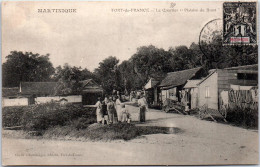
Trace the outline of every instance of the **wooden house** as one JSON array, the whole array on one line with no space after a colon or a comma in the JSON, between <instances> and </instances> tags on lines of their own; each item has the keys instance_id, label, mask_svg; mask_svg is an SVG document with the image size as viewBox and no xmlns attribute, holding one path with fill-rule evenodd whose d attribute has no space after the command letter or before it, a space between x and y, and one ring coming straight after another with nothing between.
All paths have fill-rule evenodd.
<instances>
[{"instance_id":1,"label":"wooden house","mask_svg":"<svg viewBox=\"0 0 260 167\"><path fill-rule=\"evenodd\" d=\"M196 79L198 80L188 80L184 87L183 88L182 93L181 91L182 95L182 102L188 104L190 109L194 109L198 107L198 88L197 84L202 80L200 79Z\"/></svg>"},{"instance_id":2,"label":"wooden house","mask_svg":"<svg viewBox=\"0 0 260 167\"><path fill-rule=\"evenodd\" d=\"M101 86L96 83L93 79L89 79L87 80L80 81L81 85L82 83L82 89L81 93L82 97L82 104L85 105L95 105L95 104L97 101L98 97L102 97L103 96L103 92L104 92Z\"/></svg>"},{"instance_id":3,"label":"wooden house","mask_svg":"<svg viewBox=\"0 0 260 167\"><path fill-rule=\"evenodd\" d=\"M181 100L181 96L180 92L183 88L187 81L193 79L197 79L201 77L202 73L201 67L197 67L199 68L196 68L180 71L173 72L167 73L166 77L162 80L159 86L161 91L161 96L160 94L161 100L163 103L166 99L170 99L175 100L180 102Z\"/></svg>"},{"instance_id":4,"label":"wooden house","mask_svg":"<svg viewBox=\"0 0 260 167\"><path fill-rule=\"evenodd\" d=\"M147 99L148 104L154 106L158 106L160 104L160 100L159 96L160 88L157 86L159 85L161 81L164 77L153 77L151 78L150 78L146 85L144 87L146 93Z\"/></svg>"},{"instance_id":5,"label":"wooden house","mask_svg":"<svg viewBox=\"0 0 260 167\"><path fill-rule=\"evenodd\" d=\"M210 74L203 79L197 84L199 89L199 106L201 106L206 105L208 108L213 109L219 110L220 93L223 91L227 91L231 89L232 88L238 88L236 89L243 88L249 88L253 86L257 86L258 84L258 64L254 64L256 65L251 65L232 67L231 68L219 69L210 70Z\"/></svg>"}]
</instances>

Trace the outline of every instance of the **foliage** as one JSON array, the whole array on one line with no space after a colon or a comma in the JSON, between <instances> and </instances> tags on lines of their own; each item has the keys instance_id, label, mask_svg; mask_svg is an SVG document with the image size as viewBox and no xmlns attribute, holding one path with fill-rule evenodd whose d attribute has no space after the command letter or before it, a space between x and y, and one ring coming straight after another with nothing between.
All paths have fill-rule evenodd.
<instances>
[{"instance_id":1,"label":"foliage","mask_svg":"<svg viewBox=\"0 0 260 167\"><path fill-rule=\"evenodd\" d=\"M110 56L99 63L99 67L95 69L94 73L99 79L102 86L106 93L111 93L113 90L114 89L118 90L122 88L121 87L120 73L117 66L119 62L119 60L115 57Z\"/></svg>"},{"instance_id":2,"label":"foliage","mask_svg":"<svg viewBox=\"0 0 260 167\"><path fill-rule=\"evenodd\" d=\"M48 103L36 105L29 110L25 112L23 114L21 122L25 130L45 130L51 127L57 126L58 125L63 126L69 123L75 119L82 117L84 118L93 120L93 117L95 117L95 113L93 111L89 111L89 109L85 109L80 105L68 104L65 106L60 106L59 104L50 102L51 103Z\"/></svg>"},{"instance_id":3,"label":"foliage","mask_svg":"<svg viewBox=\"0 0 260 167\"><path fill-rule=\"evenodd\" d=\"M26 111L30 110L31 106L14 106L12 107L3 107L2 110L2 126L5 127L21 126L21 123L22 119L21 119L23 115Z\"/></svg>"},{"instance_id":4,"label":"foliage","mask_svg":"<svg viewBox=\"0 0 260 167\"><path fill-rule=\"evenodd\" d=\"M80 92L81 88L80 79L81 81L81 73L80 68L76 67L71 67L67 64L66 63L63 67L59 66L56 68L55 80L56 78L57 82L58 80L57 85L55 88L55 95L64 95L73 94L77 94Z\"/></svg>"},{"instance_id":5,"label":"foliage","mask_svg":"<svg viewBox=\"0 0 260 167\"><path fill-rule=\"evenodd\" d=\"M64 138L66 135L66 138L78 138L90 140L95 140L93 141L100 140L108 141L111 140L117 140L121 139L126 140L130 140L139 136L143 135L156 134L160 133L165 134L174 134L182 132L183 131L178 128L158 127L135 126L134 124L119 123L117 124L105 125L99 124L95 124L88 126L88 128L79 129L75 129L73 125L61 127L62 126L57 126L49 129L44 132L44 137L51 138L56 137L60 137Z\"/></svg>"},{"instance_id":6,"label":"foliage","mask_svg":"<svg viewBox=\"0 0 260 167\"><path fill-rule=\"evenodd\" d=\"M81 69L81 67L76 67L74 66L72 67L67 64L66 63L63 67L59 66L55 69L56 71L54 77L54 78L57 82L57 86L55 88L55 94L58 95L78 94L80 93L82 89L82 85L80 82L80 81L88 79L92 79L97 80L97 79L94 74L87 69Z\"/></svg>"},{"instance_id":7,"label":"foliage","mask_svg":"<svg viewBox=\"0 0 260 167\"><path fill-rule=\"evenodd\" d=\"M221 40L221 36L215 36L213 40L210 44L204 43L198 44L193 42L189 47L183 45L169 48L169 50L158 48L152 45L139 47L136 52L131 58L120 63L116 57L110 56L99 63L99 67L95 69L93 73L86 69L81 69L81 67L72 67L66 64L62 67L60 66L56 68L55 73L51 63L49 61L49 55L43 56L26 52L26 53L14 51L9 55L7 57L7 61L3 65L3 87L18 86L20 81L46 81L53 79L58 82L56 89L56 94L60 94L64 95L69 94L78 94L81 88L80 80L92 79L101 84L106 93L109 94L115 89L121 91L121 92L126 90L129 92L132 90L142 89L143 87L151 77L159 77L161 78L169 72L179 71L196 67L203 67L202 73L205 77L210 69L222 68L254 64L258 64L258 46L246 45L239 46L235 45L233 46L227 45L223 46Z\"/></svg>"},{"instance_id":8,"label":"foliage","mask_svg":"<svg viewBox=\"0 0 260 167\"><path fill-rule=\"evenodd\" d=\"M230 107L227 111L227 118L226 118L228 122L233 123L236 125L248 128L257 128L258 126L258 110L254 110L249 108L242 109L242 108L237 107L232 109Z\"/></svg>"},{"instance_id":9,"label":"foliage","mask_svg":"<svg viewBox=\"0 0 260 167\"><path fill-rule=\"evenodd\" d=\"M74 128L78 130L81 129L85 129L91 124L95 123L96 122L96 118L93 114L91 117L84 117L84 116L74 120L72 123L70 123Z\"/></svg>"},{"instance_id":10,"label":"foliage","mask_svg":"<svg viewBox=\"0 0 260 167\"><path fill-rule=\"evenodd\" d=\"M177 71L184 70L201 66L203 68L202 72L202 76L207 76L209 69L224 68L245 65L256 64L258 63L257 56L258 56L257 52L258 46L245 45L239 46L223 46L220 37L216 36L210 44L202 43L200 47L197 43L192 43L189 47L185 46L170 47L168 51L166 51L163 49L159 49L152 45L139 47L134 55L128 60L121 63L119 67L121 74L121 87L125 87L128 91L132 89L141 89L146 83L150 77L154 77L163 76L167 73ZM202 52L200 48L206 48L206 51Z\"/></svg>"},{"instance_id":11,"label":"foliage","mask_svg":"<svg viewBox=\"0 0 260 167\"><path fill-rule=\"evenodd\" d=\"M29 82L38 81L50 81L51 77L54 73L54 69L52 64L49 59L49 54L43 55L41 55L37 53L35 54L31 52L27 52L23 53L24 52L11 51L9 55L6 57L7 61L3 64L3 87L15 87L19 86L19 83L23 81L31 81Z\"/></svg>"}]
</instances>

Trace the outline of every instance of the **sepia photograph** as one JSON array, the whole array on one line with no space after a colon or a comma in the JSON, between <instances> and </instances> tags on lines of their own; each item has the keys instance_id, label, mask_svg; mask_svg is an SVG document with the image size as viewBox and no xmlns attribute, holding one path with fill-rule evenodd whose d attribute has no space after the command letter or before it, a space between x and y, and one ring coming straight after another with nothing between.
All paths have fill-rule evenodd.
<instances>
[{"instance_id":1,"label":"sepia photograph","mask_svg":"<svg viewBox=\"0 0 260 167\"><path fill-rule=\"evenodd\" d=\"M259 163L258 106L258 30L258 1L79 1L1 1L2 28L2 34L2 102L2 166L24 165L254 165Z\"/></svg>"}]
</instances>

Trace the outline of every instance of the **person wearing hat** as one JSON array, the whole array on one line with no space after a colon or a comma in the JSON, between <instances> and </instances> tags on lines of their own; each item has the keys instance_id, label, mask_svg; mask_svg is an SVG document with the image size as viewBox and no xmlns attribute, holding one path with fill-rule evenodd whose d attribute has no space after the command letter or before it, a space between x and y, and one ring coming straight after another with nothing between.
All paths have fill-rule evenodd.
<instances>
[{"instance_id":1,"label":"person wearing hat","mask_svg":"<svg viewBox=\"0 0 260 167\"><path fill-rule=\"evenodd\" d=\"M143 93L142 92L141 97L138 101L139 110L140 110L139 114L139 118L140 122L145 122L145 114L147 110L148 112L148 104Z\"/></svg>"}]
</instances>

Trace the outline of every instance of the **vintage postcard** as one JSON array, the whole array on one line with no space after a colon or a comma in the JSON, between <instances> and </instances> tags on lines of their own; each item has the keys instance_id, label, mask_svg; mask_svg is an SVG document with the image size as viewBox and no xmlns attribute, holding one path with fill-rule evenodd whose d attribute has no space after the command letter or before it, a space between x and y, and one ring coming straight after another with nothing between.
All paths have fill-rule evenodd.
<instances>
[{"instance_id":1,"label":"vintage postcard","mask_svg":"<svg viewBox=\"0 0 260 167\"><path fill-rule=\"evenodd\" d=\"M2 128L2 165L247 165L259 163L258 107L258 22L258 2L254 1L120 1L113 2L103 1L65 1L61 2L49 1L2 1L2 8Z\"/></svg>"}]
</instances>

